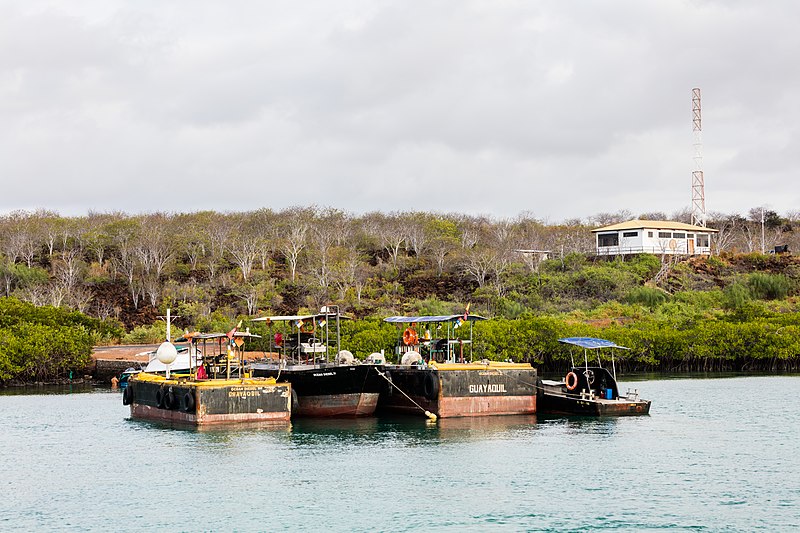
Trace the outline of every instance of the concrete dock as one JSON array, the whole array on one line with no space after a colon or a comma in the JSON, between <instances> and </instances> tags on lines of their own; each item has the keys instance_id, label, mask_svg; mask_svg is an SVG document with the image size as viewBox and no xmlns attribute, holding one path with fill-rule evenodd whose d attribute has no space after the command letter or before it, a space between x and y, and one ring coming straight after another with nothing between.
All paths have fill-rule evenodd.
<instances>
[{"instance_id":1,"label":"concrete dock","mask_svg":"<svg viewBox=\"0 0 800 533\"><path fill-rule=\"evenodd\" d=\"M119 376L121 372L130 367L136 367L147 364L149 358L146 352L157 350L158 345L123 345L119 346L101 346L95 347L92 356L94 362L92 375L96 381L109 382L113 376ZM144 353L144 355L138 355Z\"/></svg>"}]
</instances>

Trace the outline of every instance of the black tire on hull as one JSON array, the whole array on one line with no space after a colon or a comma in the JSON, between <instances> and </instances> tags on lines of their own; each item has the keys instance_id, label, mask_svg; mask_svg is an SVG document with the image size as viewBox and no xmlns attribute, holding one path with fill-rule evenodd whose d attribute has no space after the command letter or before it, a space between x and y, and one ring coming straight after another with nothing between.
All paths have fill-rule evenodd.
<instances>
[{"instance_id":1,"label":"black tire on hull","mask_svg":"<svg viewBox=\"0 0 800 533\"><path fill-rule=\"evenodd\" d=\"M195 407L195 400L194 396L191 391L184 393L183 402L183 410L186 412L192 412Z\"/></svg>"},{"instance_id":2,"label":"black tire on hull","mask_svg":"<svg viewBox=\"0 0 800 533\"><path fill-rule=\"evenodd\" d=\"M156 392L155 401L156 399L156 404L158 408L164 408L165 406L165 401L166 391L162 388L158 388L160 389Z\"/></svg>"},{"instance_id":3,"label":"black tire on hull","mask_svg":"<svg viewBox=\"0 0 800 533\"><path fill-rule=\"evenodd\" d=\"M391 372L387 369L384 374L386 379L385 386L385 393L386 397L391 397L393 393L394 386L393 385Z\"/></svg>"},{"instance_id":4,"label":"black tire on hull","mask_svg":"<svg viewBox=\"0 0 800 533\"><path fill-rule=\"evenodd\" d=\"M425 375L424 382L424 393L425 397L429 400L434 400L438 397L439 389L439 384L438 377L434 373L430 372Z\"/></svg>"},{"instance_id":5,"label":"black tire on hull","mask_svg":"<svg viewBox=\"0 0 800 533\"><path fill-rule=\"evenodd\" d=\"M168 390L165 395L164 400L164 408L170 410L176 407L176 400L174 392L172 390Z\"/></svg>"},{"instance_id":6,"label":"black tire on hull","mask_svg":"<svg viewBox=\"0 0 800 533\"><path fill-rule=\"evenodd\" d=\"M133 392L132 389L133 385L129 383L126 387L123 392L123 396L122 401L123 401L123 405L130 405L132 402L132 396Z\"/></svg>"}]
</instances>

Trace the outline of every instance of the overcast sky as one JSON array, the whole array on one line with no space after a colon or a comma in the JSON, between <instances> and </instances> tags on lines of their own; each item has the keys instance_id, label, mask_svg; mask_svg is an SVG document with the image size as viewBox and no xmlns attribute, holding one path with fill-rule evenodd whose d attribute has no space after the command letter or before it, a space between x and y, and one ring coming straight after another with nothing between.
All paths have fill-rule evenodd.
<instances>
[{"instance_id":1,"label":"overcast sky","mask_svg":"<svg viewBox=\"0 0 800 533\"><path fill-rule=\"evenodd\" d=\"M330 206L352 212L425 210L513 217L524 211L551 222L622 210L671 213L690 206L694 160L690 89L702 88L704 157L707 210L745 214L749 208L764 205L782 214L800 207L800 1L722 1L535 1L294 0L290 1L0 1L0 213L45 208L72 215L119 210L128 212L275 209L298 205Z\"/></svg>"}]
</instances>

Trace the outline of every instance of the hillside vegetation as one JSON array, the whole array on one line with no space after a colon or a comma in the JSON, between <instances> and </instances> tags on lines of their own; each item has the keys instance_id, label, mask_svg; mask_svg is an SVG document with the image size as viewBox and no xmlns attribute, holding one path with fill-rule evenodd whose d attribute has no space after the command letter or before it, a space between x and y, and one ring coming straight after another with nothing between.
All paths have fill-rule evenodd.
<instances>
[{"instance_id":1,"label":"hillside vegetation","mask_svg":"<svg viewBox=\"0 0 800 533\"><path fill-rule=\"evenodd\" d=\"M79 312L47 306L39 307L11 298L0 298L0 383L11 381L38 382L52 381L68 376L72 372L80 372L89 365L93 346L120 337L123 332L118 325L88 317Z\"/></svg>"},{"instance_id":2,"label":"hillside vegetation","mask_svg":"<svg viewBox=\"0 0 800 533\"><path fill-rule=\"evenodd\" d=\"M677 264L657 288L650 282L661 267L661 258L651 255L606 259L594 258L592 228L625 219L626 214L598 215L589 220L550 224L525 216L510 221L475 216L420 213L369 214L357 217L331 209L294 208L278 212L155 214L132 216L119 213L66 218L50 212L16 213L0 219L0 294L39 307L77 310L106 324L115 321L119 329L90 327L92 340L143 342L159 340L163 335L157 316L171 307L177 327L213 331L227 330L240 318L311 311L333 303L358 320L344 324L343 345L361 357L380 348L390 352L397 339L397 329L376 319L389 315L461 313L469 302L471 311L493 319L476 326L476 356L531 361L545 368L562 368L571 354L554 341L560 336L583 335L607 337L631 348L625 355L624 368L675 370L732 369L797 369L799 262L793 256L757 253L754 249L783 243L797 250L797 214L781 217L769 211L765 217L716 216L710 225L719 229L714 257L693 259ZM522 249L549 250L549 259L517 251ZM47 372L24 370L25 379L38 379ZM0 381L15 373L6 369ZM72 364L57 366L54 375ZM646 218L667 218L660 213Z\"/></svg>"}]
</instances>

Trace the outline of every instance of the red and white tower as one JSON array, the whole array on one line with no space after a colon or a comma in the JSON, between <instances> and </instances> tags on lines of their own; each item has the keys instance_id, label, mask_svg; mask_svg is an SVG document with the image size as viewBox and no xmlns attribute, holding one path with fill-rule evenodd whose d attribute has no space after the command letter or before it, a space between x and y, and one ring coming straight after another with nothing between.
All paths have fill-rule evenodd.
<instances>
[{"instance_id":1,"label":"red and white tower","mask_svg":"<svg viewBox=\"0 0 800 533\"><path fill-rule=\"evenodd\" d=\"M702 168L702 131L701 108L701 101L700 88L692 88L692 108L694 143L694 158L695 168L692 174L692 197L691 224L706 227L706 213L704 193L704 176Z\"/></svg>"}]
</instances>

